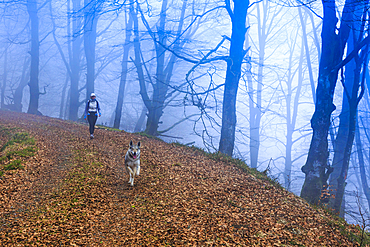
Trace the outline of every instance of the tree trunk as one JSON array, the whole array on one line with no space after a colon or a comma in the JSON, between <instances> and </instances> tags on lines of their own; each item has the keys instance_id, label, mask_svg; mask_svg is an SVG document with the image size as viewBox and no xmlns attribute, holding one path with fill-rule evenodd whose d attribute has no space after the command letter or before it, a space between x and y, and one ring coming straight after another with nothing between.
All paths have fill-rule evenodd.
<instances>
[{"instance_id":1,"label":"tree trunk","mask_svg":"<svg viewBox=\"0 0 370 247\"><path fill-rule=\"evenodd\" d=\"M21 79L19 84L14 93L14 104L13 111L22 112L23 104L22 106L23 92L24 88L26 87L28 83L29 73L27 72L29 67L29 59L30 58L26 57L24 62Z\"/></svg>"},{"instance_id":2,"label":"tree trunk","mask_svg":"<svg viewBox=\"0 0 370 247\"><path fill-rule=\"evenodd\" d=\"M137 13L134 6L135 1L134 0L130 0L130 4L129 8L130 10L130 14L133 20L133 24L134 38L133 42L134 44L134 50L135 56L134 63L137 70L138 77L140 89L140 94L143 100L143 102L146 108L149 109L151 108L152 102L149 97L147 93L146 85L143 68L141 60L141 48L140 44L139 27Z\"/></svg>"},{"instance_id":3,"label":"tree trunk","mask_svg":"<svg viewBox=\"0 0 370 247\"><path fill-rule=\"evenodd\" d=\"M358 121L357 123L355 133L356 142L356 146L358 158L358 163L360 171L360 176L363 189L364 193L368 203L368 207L370 208L370 188L367 179L367 173L365 168L365 164L363 152L364 148L362 144L359 126Z\"/></svg>"},{"instance_id":4,"label":"tree trunk","mask_svg":"<svg viewBox=\"0 0 370 247\"><path fill-rule=\"evenodd\" d=\"M153 83L153 93L152 98L150 101L146 88L144 78L143 69L137 66L142 66L141 59L141 52L138 38L136 38L135 46L135 64L138 70L140 85L140 93L143 99L144 103L148 110L148 116L146 126L145 133L155 136L159 135L158 129L165 105L168 95L167 96L168 89L173 72L176 57L173 53L169 58L167 65L165 64L166 56L166 49L165 49L168 32L166 29L168 2L169 1L163 0L161 9L159 23L157 27L157 32L153 32L146 21L143 15L141 17L148 31L154 42L156 57L156 70L155 83ZM180 43L179 41L184 21L185 12L187 5L187 0L183 0L182 10L177 29L173 50L176 51L180 48ZM138 27L134 18L134 29L136 30Z\"/></svg>"},{"instance_id":5,"label":"tree trunk","mask_svg":"<svg viewBox=\"0 0 370 247\"><path fill-rule=\"evenodd\" d=\"M256 169L258 165L258 161L260 142L260 125L262 114L261 109L262 105L262 96L263 74L263 67L265 52L265 36L260 34L259 38L262 40L259 40L259 57L257 77L257 86L256 97L256 101L249 100L251 104L250 107L250 151L251 167Z\"/></svg>"},{"instance_id":6,"label":"tree trunk","mask_svg":"<svg viewBox=\"0 0 370 247\"><path fill-rule=\"evenodd\" d=\"M163 114L164 104L166 97L168 85L167 87L166 82L165 67L165 57L166 51L162 45L155 43L156 57L157 66L156 67L156 75L155 82L153 86L153 92L152 103L150 108L148 108L148 117L145 132L150 135L157 136L160 119ZM165 28L167 12L167 5L168 1L164 0L162 3L162 7L160 15L159 25L157 29L158 36L158 40L161 44L166 45L166 39Z\"/></svg>"},{"instance_id":7,"label":"tree trunk","mask_svg":"<svg viewBox=\"0 0 370 247\"><path fill-rule=\"evenodd\" d=\"M326 189L327 185L327 180L332 170L328 162L329 153L328 150L328 135L331 115L335 108L333 101L334 91L338 75L338 70L334 68L342 59L346 42L349 34L349 25L347 21L351 20L354 5L351 0L347 0L343 10L341 25L339 31L336 28L337 23L335 1L323 0L324 15L323 19L322 38L322 53L319 66L319 72L318 83L316 93L316 98L315 111L311 121L311 126L313 130L313 134L306 163L302 168L302 172L305 173L305 181L300 195L310 203L315 204L319 203L322 189Z\"/></svg>"},{"instance_id":8,"label":"tree trunk","mask_svg":"<svg viewBox=\"0 0 370 247\"><path fill-rule=\"evenodd\" d=\"M30 80L29 82L30 94L30 100L28 110L27 112L31 114L38 114L39 98L40 93L39 92L39 44L39 22L38 17L37 0L27 0L27 10L30 18L31 28L31 49L30 53L31 57Z\"/></svg>"},{"instance_id":9,"label":"tree trunk","mask_svg":"<svg viewBox=\"0 0 370 247\"><path fill-rule=\"evenodd\" d=\"M333 175L331 179L330 188L334 196L330 198L329 206L339 213L341 209L342 197L343 199L346 184L346 180L348 172L353 143L355 135L357 110L358 105L363 95L363 91L359 93L360 85L364 85L364 81L361 82L361 66L365 65L362 73L366 73L367 62L367 58L361 57L361 59L358 52L353 60L346 65L346 69L344 85L345 97L343 97L343 106L338 134L336 140L334 160L335 163ZM347 48L348 54L358 43L352 39L360 40L363 38L358 36L361 32L361 27L360 23L355 23L349 39ZM362 13L364 8L359 8L358 12ZM366 51L361 53L366 53Z\"/></svg>"},{"instance_id":10,"label":"tree trunk","mask_svg":"<svg viewBox=\"0 0 370 247\"><path fill-rule=\"evenodd\" d=\"M77 14L73 15L72 22L72 33L69 32L69 37L72 37L72 39L69 43L69 61L71 73L71 79L70 77L71 82L69 95L68 119L74 121L78 120L78 110L80 105L79 100L79 86L80 74L81 52L82 38L79 33L81 32L82 26L82 21L80 16ZM81 9L81 0L72 0L73 4L73 12L78 14ZM72 42L72 48L70 45Z\"/></svg>"},{"instance_id":11,"label":"tree trunk","mask_svg":"<svg viewBox=\"0 0 370 247\"><path fill-rule=\"evenodd\" d=\"M0 98L1 98L0 102L0 106L3 110L5 106L5 92L7 81L7 61L8 53L7 48L6 46L4 53L4 67L3 78L3 82L2 84Z\"/></svg>"},{"instance_id":12,"label":"tree trunk","mask_svg":"<svg viewBox=\"0 0 370 247\"><path fill-rule=\"evenodd\" d=\"M68 84L70 78L68 74L66 76L65 82L63 86L61 97L61 102L59 112L59 117L60 119L64 119L63 113L64 113L66 105L65 102L66 92Z\"/></svg>"},{"instance_id":13,"label":"tree trunk","mask_svg":"<svg viewBox=\"0 0 370 247\"><path fill-rule=\"evenodd\" d=\"M65 116L69 116L70 106L70 101L71 89L69 88L67 95L66 102L67 102L65 107L64 114Z\"/></svg>"},{"instance_id":14,"label":"tree trunk","mask_svg":"<svg viewBox=\"0 0 370 247\"><path fill-rule=\"evenodd\" d=\"M151 135L158 135L158 129L161 117L162 117L169 86L173 73L174 67L176 60L176 56L172 52L166 67L165 64L165 49L160 45L156 44L157 65L156 78L156 84L154 85L153 100L152 98L153 105L152 103L153 108L149 110L146 129L145 132ZM176 35L176 41L174 44L173 49L176 53L180 48L180 44L179 40L184 22L185 12L187 5L187 0L183 0L182 10ZM165 28L166 14L166 8L167 4L163 0L162 11L160 29L158 30L160 42L164 45L166 44Z\"/></svg>"},{"instance_id":15,"label":"tree trunk","mask_svg":"<svg viewBox=\"0 0 370 247\"><path fill-rule=\"evenodd\" d=\"M285 160L284 179L285 187L289 192L292 180L291 175L292 163L292 150L294 142L293 139L293 134L295 129L298 112L298 108L303 79L303 66L304 52L305 50L303 45L304 41L303 39L302 41L300 58L298 66L298 85L295 90L293 87L294 73L292 73L293 65L293 61L294 47L291 48L291 55L289 59L289 68L288 73L287 86L288 90L286 94L286 119L287 123L286 136L286 151ZM295 91L294 101L292 98L294 94L294 91Z\"/></svg>"},{"instance_id":16,"label":"tree trunk","mask_svg":"<svg viewBox=\"0 0 370 247\"><path fill-rule=\"evenodd\" d=\"M145 105L144 104L142 111L138 120L135 126L134 130L135 134L137 132L141 132L143 127L147 112L147 109Z\"/></svg>"},{"instance_id":17,"label":"tree trunk","mask_svg":"<svg viewBox=\"0 0 370 247\"><path fill-rule=\"evenodd\" d=\"M95 70L95 52L96 42L97 32L96 34L97 28L97 24L99 15L98 14L99 3L95 0L84 0L84 7L85 11L84 16L85 17L84 22L84 47L87 67L86 80L86 101L90 98L91 93L93 93L95 89L94 90Z\"/></svg>"},{"instance_id":18,"label":"tree trunk","mask_svg":"<svg viewBox=\"0 0 370 247\"><path fill-rule=\"evenodd\" d=\"M300 22L302 27L302 37L304 44L305 53L306 55L307 67L309 75L310 82L313 99L314 104L316 102L315 85L314 81L312 68L310 56L310 51L309 49L307 36L306 29L306 21L304 21L303 15L301 9L302 8L298 8L300 18ZM311 22L313 22L313 19L311 19ZM312 31L315 33L315 30ZM311 13L310 13L311 15L313 14Z\"/></svg>"},{"instance_id":19,"label":"tree trunk","mask_svg":"<svg viewBox=\"0 0 370 247\"><path fill-rule=\"evenodd\" d=\"M350 140L350 114L351 116L350 109L349 99L344 89L343 93L342 108L339 119L340 119L338 133L335 139L334 151L333 164L332 162L333 171L330 175L329 182L329 193L330 191L329 207L334 208L335 199L330 197L336 197L337 192L338 188L338 180L340 176L342 168L345 157L345 151L347 144ZM355 73L356 64L354 60L352 60L346 65L345 70L345 81L344 81L346 89L351 96L352 90L354 83L355 78L354 71ZM353 39L352 35L350 35L348 41L348 47L347 54L354 48Z\"/></svg>"},{"instance_id":20,"label":"tree trunk","mask_svg":"<svg viewBox=\"0 0 370 247\"><path fill-rule=\"evenodd\" d=\"M118 95L116 107L115 111L115 115L113 127L117 129L119 129L121 120L122 110L124 98L127 74L128 61L129 53L131 46L131 36L133 21L129 14L128 21L126 24L126 37L122 61L122 65L120 82Z\"/></svg>"},{"instance_id":21,"label":"tree trunk","mask_svg":"<svg viewBox=\"0 0 370 247\"><path fill-rule=\"evenodd\" d=\"M347 142L343 151L344 155L342 161L340 162L341 166L339 177L337 179L335 185L338 187L331 187L329 188L335 192L335 198L330 198L329 205L332 208L337 212L340 213L342 200L343 200L345 190L346 182L349 166L350 159L355 132L355 126L357 111L357 106L352 106L350 110L349 119L349 124L348 131ZM337 143L336 148L340 145Z\"/></svg>"},{"instance_id":22,"label":"tree trunk","mask_svg":"<svg viewBox=\"0 0 370 247\"><path fill-rule=\"evenodd\" d=\"M265 56L265 51L267 44L267 40L269 33L271 30L272 21L268 21L269 18L274 18L280 11L275 10L273 14L269 13L270 2L267 0L263 0L256 5L257 11L258 42L258 54L257 77L257 82L255 88L250 80L249 83L249 103L250 125L249 129L250 133L250 160L252 168L257 168L258 164L259 151L260 143L260 127L262 115L262 101L263 79L263 75ZM262 5L262 8L259 6Z\"/></svg>"},{"instance_id":23,"label":"tree trunk","mask_svg":"<svg viewBox=\"0 0 370 247\"><path fill-rule=\"evenodd\" d=\"M253 168L257 168L258 163L258 159L260 142L260 129L261 115L261 111L260 109L261 105L258 105L258 102L256 106L253 105L255 104L251 98L250 99L250 129L250 151L251 167Z\"/></svg>"},{"instance_id":24,"label":"tree trunk","mask_svg":"<svg viewBox=\"0 0 370 247\"><path fill-rule=\"evenodd\" d=\"M245 52L243 48L245 39L247 10L249 6L249 0L234 0L234 10L229 9L229 14L231 15L232 25L231 43L230 48L229 57L227 63L227 67L223 99L222 120L221 134L219 146L219 151L227 155L232 156L234 147L236 122L237 122L236 115L236 101L239 82L241 75L241 67Z\"/></svg>"}]
</instances>

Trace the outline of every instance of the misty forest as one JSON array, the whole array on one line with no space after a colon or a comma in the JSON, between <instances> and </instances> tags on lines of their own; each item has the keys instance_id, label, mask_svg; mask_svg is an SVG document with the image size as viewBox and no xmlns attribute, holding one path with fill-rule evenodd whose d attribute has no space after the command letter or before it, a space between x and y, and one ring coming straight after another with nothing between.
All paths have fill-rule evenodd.
<instances>
[{"instance_id":1,"label":"misty forest","mask_svg":"<svg viewBox=\"0 0 370 247\"><path fill-rule=\"evenodd\" d=\"M310 204L323 206L353 224L361 224L365 230L370 222L370 124L369 23L370 13L368 0L277 1L271 0L136 0L108 1L98 0L2 0L0 4L0 115L9 116L9 112L23 112L22 122L45 116L60 120L66 125L77 124L87 127L84 119L85 105L94 92L102 110L96 128L132 133L173 144L201 149L208 153L231 157L264 174L290 192L304 199ZM88 140L89 133L85 128L80 135ZM53 136L55 143L62 142L61 135ZM93 144L99 146L99 131ZM167 151L163 151L162 158L166 161ZM128 142L119 147L126 149ZM176 163L173 169L182 167Z\"/></svg>"}]
</instances>

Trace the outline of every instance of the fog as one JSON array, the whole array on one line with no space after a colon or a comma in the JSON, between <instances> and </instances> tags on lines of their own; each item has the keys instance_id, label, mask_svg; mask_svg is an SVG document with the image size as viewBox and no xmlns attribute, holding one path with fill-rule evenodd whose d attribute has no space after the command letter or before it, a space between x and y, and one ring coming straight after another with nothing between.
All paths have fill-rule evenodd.
<instances>
[{"instance_id":1,"label":"fog","mask_svg":"<svg viewBox=\"0 0 370 247\"><path fill-rule=\"evenodd\" d=\"M362 3L357 5L351 17L346 16L344 2L336 2L338 23L332 24L338 28L335 32L344 44L338 48L324 38L323 25L326 19L321 1L300 4L288 2L219 0L111 1L44 1L40 0L0 2L1 17L0 60L1 109L17 111L82 122L86 102L94 91L101 106L102 115L96 123L130 132L141 132L159 137L163 140L201 148L208 152L221 152L242 160L249 166L265 172L288 190L300 196L303 184L308 184L308 173L303 173L301 168L316 156L309 148L318 146L318 152L327 153L322 170L330 175L332 167L339 166L345 175L345 188L341 215L351 222L356 222L359 206L355 200L361 200L361 207L369 210L370 199L366 196L370 157L368 123L369 92L366 88L368 81L367 16ZM330 88L336 109L326 115L330 122L323 140L328 146L313 144L311 120L324 104L318 82L322 80L321 72L328 68L323 58L329 57L327 50L343 55L333 59L337 77L333 76L334 83ZM350 109L356 119L356 129L346 125L345 152L337 149L337 153L349 153L348 167L333 164L336 139L338 135L343 102L348 99L342 95L358 97L357 106ZM342 38L342 17L352 22L348 37ZM345 58L361 44L351 61L357 69L354 76L345 74L353 69ZM328 181L337 181L337 177L327 178L323 182L324 190ZM320 201L335 209L328 198ZM323 192L315 194L322 199ZM239 72L236 64L240 59ZM346 62L337 68L340 61ZM350 132L355 141L351 142Z\"/></svg>"}]
</instances>

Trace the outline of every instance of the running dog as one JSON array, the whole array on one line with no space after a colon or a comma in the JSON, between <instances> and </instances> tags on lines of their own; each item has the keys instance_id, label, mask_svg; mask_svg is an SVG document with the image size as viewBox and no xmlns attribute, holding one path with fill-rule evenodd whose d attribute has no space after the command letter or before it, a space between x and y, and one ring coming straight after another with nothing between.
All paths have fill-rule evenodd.
<instances>
[{"instance_id":1,"label":"running dog","mask_svg":"<svg viewBox=\"0 0 370 247\"><path fill-rule=\"evenodd\" d=\"M133 145L133 143L131 139L129 146L129 148L125 156L125 163L126 169L129 174L130 178L128 183L132 186L134 185L134 177L139 175L140 173L140 141L136 144L138 145Z\"/></svg>"}]
</instances>

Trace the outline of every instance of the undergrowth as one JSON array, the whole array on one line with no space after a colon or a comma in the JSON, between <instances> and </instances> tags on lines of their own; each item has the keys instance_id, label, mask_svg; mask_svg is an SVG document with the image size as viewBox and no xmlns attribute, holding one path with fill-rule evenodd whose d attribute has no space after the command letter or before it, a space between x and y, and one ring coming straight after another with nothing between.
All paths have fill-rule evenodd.
<instances>
[{"instance_id":1,"label":"undergrowth","mask_svg":"<svg viewBox=\"0 0 370 247\"><path fill-rule=\"evenodd\" d=\"M320 204L322 205L313 205L311 206L317 210L317 211L321 210L331 216L327 220L327 224L331 227L340 231L342 235L347 237L350 241L357 243L360 247L365 246L370 246L370 233L363 228L358 225L351 225L347 223L345 219L341 217L330 208L326 205ZM352 230L354 227L357 231L356 232ZM363 233L360 235L355 233L357 233L358 232Z\"/></svg>"},{"instance_id":2,"label":"undergrowth","mask_svg":"<svg viewBox=\"0 0 370 247\"><path fill-rule=\"evenodd\" d=\"M33 137L30 137L28 133L24 132L20 132L18 133L12 134L10 140L5 143L1 148L0 150L1 152L5 150L8 147L12 146L16 144L30 145L34 145L35 143L35 141Z\"/></svg>"},{"instance_id":3,"label":"undergrowth","mask_svg":"<svg viewBox=\"0 0 370 247\"><path fill-rule=\"evenodd\" d=\"M37 147L35 145L35 139L26 132L15 132L18 131L16 128L12 128L0 127L0 133L4 139L6 139L5 144L1 146L0 151L0 176L4 175L6 171L16 170L21 169L25 169L23 164L27 158L35 155L37 151Z\"/></svg>"},{"instance_id":4,"label":"undergrowth","mask_svg":"<svg viewBox=\"0 0 370 247\"><path fill-rule=\"evenodd\" d=\"M146 138L157 140L163 142L163 140L155 136L150 135L144 132L138 132L135 134L141 135L139 136L148 137Z\"/></svg>"},{"instance_id":5,"label":"undergrowth","mask_svg":"<svg viewBox=\"0 0 370 247\"><path fill-rule=\"evenodd\" d=\"M122 130L115 128L110 127L103 125L99 125L101 124L95 126L99 129L102 129L112 131L116 131L120 132Z\"/></svg>"},{"instance_id":6,"label":"undergrowth","mask_svg":"<svg viewBox=\"0 0 370 247\"><path fill-rule=\"evenodd\" d=\"M18 160L14 160L12 161L8 164L4 166L4 170L6 171L11 170L23 169L25 167L22 165L22 161L17 159Z\"/></svg>"}]
</instances>

